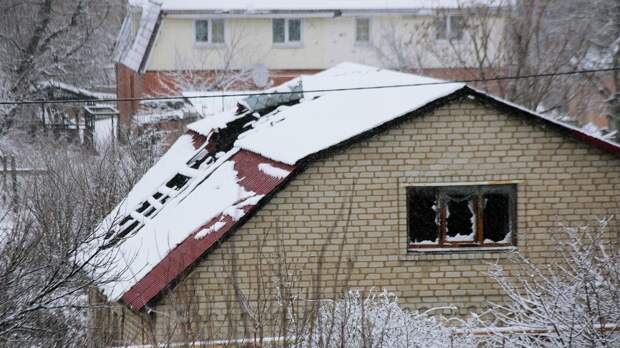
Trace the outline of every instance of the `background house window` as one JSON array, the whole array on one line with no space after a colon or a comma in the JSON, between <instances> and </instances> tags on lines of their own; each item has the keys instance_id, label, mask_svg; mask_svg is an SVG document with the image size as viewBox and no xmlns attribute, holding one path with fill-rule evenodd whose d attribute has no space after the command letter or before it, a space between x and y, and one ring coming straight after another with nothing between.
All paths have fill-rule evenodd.
<instances>
[{"instance_id":1,"label":"background house window","mask_svg":"<svg viewBox=\"0 0 620 348\"><path fill-rule=\"evenodd\" d=\"M370 19L368 18L356 18L355 23L355 38L356 42L365 43L369 42L370 38Z\"/></svg>"},{"instance_id":2,"label":"background house window","mask_svg":"<svg viewBox=\"0 0 620 348\"><path fill-rule=\"evenodd\" d=\"M203 44L223 44L225 41L225 24L223 19L203 19L194 21L195 29L195 42Z\"/></svg>"},{"instance_id":3,"label":"background house window","mask_svg":"<svg viewBox=\"0 0 620 348\"><path fill-rule=\"evenodd\" d=\"M278 18L273 20L272 26L273 34L273 43L278 44L293 43L291 44L301 43L301 19L286 19Z\"/></svg>"},{"instance_id":4,"label":"background house window","mask_svg":"<svg viewBox=\"0 0 620 348\"><path fill-rule=\"evenodd\" d=\"M408 187L407 192L407 201L410 248L465 247L486 247L514 245L516 238L516 185L512 184L494 185L419 187Z\"/></svg>"},{"instance_id":5,"label":"background house window","mask_svg":"<svg viewBox=\"0 0 620 348\"><path fill-rule=\"evenodd\" d=\"M454 39L458 40L463 38L463 33L464 23L462 15L444 15L436 20L436 35L437 39Z\"/></svg>"}]
</instances>

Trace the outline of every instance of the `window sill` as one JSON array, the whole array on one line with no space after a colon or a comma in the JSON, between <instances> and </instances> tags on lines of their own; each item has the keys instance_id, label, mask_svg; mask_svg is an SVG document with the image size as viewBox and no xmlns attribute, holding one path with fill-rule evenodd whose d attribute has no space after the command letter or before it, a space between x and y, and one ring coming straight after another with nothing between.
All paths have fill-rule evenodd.
<instances>
[{"instance_id":1,"label":"window sill","mask_svg":"<svg viewBox=\"0 0 620 348\"><path fill-rule=\"evenodd\" d=\"M369 41L355 41L354 43L354 47L361 47L366 48L371 46L371 42Z\"/></svg>"},{"instance_id":2,"label":"window sill","mask_svg":"<svg viewBox=\"0 0 620 348\"><path fill-rule=\"evenodd\" d=\"M407 249L407 253L400 256L400 260L404 261L409 260L432 259L495 259L499 257L506 257L518 251L517 246L506 246L502 247L490 247L468 248L419 248L421 249L411 248Z\"/></svg>"},{"instance_id":3,"label":"window sill","mask_svg":"<svg viewBox=\"0 0 620 348\"><path fill-rule=\"evenodd\" d=\"M302 43L273 43L272 46L273 48L280 49L297 49L302 48L304 47Z\"/></svg>"},{"instance_id":4,"label":"window sill","mask_svg":"<svg viewBox=\"0 0 620 348\"><path fill-rule=\"evenodd\" d=\"M226 47L226 43L201 43L195 42L193 46L197 49L214 48L224 48Z\"/></svg>"}]
</instances>

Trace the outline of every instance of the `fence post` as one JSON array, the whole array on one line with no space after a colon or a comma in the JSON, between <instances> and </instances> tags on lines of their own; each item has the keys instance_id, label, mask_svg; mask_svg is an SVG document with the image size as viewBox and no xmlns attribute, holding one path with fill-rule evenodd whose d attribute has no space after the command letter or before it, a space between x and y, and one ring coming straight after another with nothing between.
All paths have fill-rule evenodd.
<instances>
[{"instance_id":1,"label":"fence post","mask_svg":"<svg viewBox=\"0 0 620 348\"><path fill-rule=\"evenodd\" d=\"M3 187L5 187L7 183L7 179L6 178L8 170L7 162L7 158L6 156L2 156L0 159L2 163L2 181Z\"/></svg>"},{"instance_id":2,"label":"fence post","mask_svg":"<svg viewBox=\"0 0 620 348\"><path fill-rule=\"evenodd\" d=\"M11 168L12 184L14 199L15 202L17 199L17 170L15 158L14 156L11 156Z\"/></svg>"}]
</instances>

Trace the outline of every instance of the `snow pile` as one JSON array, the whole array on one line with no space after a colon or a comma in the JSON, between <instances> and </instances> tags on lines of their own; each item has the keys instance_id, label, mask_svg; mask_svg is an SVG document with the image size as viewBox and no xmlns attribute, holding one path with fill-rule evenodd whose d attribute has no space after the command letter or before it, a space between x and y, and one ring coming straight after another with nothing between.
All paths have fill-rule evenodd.
<instances>
[{"instance_id":1,"label":"snow pile","mask_svg":"<svg viewBox=\"0 0 620 348\"><path fill-rule=\"evenodd\" d=\"M289 171L279 168L273 166L273 165L266 163L260 163L258 167L260 171L266 174L276 178L283 178L289 175L290 173Z\"/></svg>"},{"instance_id":2,"label":"snow pile","mask_svg":"<svg viewBox=\"0 0 620 348\"><path fill-rule=\"evenodd\" d=\"M39 84L39 89L52 88L57 88L77 95L81 95L92 98L97 99L112 99L116 98L116 95L112 93L106 93L93 91L58 81L53 80L49 80Z\"/></svg>"},{"instance_id":3,"label":"snow pile","mask_svg":"<svg viewBox=\"0 0 620 348\"><path fill-rule=\"evenodd\" d=\"M245 214L244 208L249 206L253 206L257 204L265 196L263 195L250 193L248 196L243 198L238 202L226 208L223 212L219 220L207 229L203 229L196 233L194 237L196 239L200 239L205 237L211 233L218 231L226 225L225 219L228 217L233 221L237 221L242 218Z\"/></svg>"},{"instance_id":4,"label":"snow pile","mask_svg":"<svg viewBox=\"0 0 620 348\"><path fill-rule=\"evenodd\" d=\"M247 95L258 93L261 91L185 91L182 94L203 118L208 118L220 113L227 111L234 111L237 107L237 103Z\"/></svg>"},{"instance_id":5,"label":"snow pile","mask_svg":"<svg viewBox=\"0 0 620 348\"><path fill-rule=\"evenodd\" d=\"M431 316L429 311L421 313L407 311L400 307L395 295L385 290L381 292L371 291L365 296L359 291L351 291L341 300L335 302L325 301L321 306L312 332L307 335L296 347L323 347L327 341L330 347L389 347L393 348L408 347L477 347L476 343L473 337L467 334L467 330L447 326L445 321L440 317ZM454 334L459 331L459 335Z\"/></svg>"}]
</instances>

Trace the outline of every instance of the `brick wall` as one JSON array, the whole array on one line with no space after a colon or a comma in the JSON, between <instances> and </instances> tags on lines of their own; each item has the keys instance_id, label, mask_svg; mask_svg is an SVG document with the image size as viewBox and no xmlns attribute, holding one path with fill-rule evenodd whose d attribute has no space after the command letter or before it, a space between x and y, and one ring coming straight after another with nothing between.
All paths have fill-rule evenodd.
<instances>
[{"instance_id":1,"label":"brick wall","mask_svg":"<svg viewBox=\"0 0 620 348\"><path fill-rule=\"evenodd\" d=\"M156 313L152 322L159 337L198 337L203 338L252 336L252 331L235 326L228 328L229 318L242 318L230 274L234 270L237 286L254 306L258 296L272 300L275 296L274 283L285 268L298 289L315 289L318 283L321 297L328 297L347 288L386 288L395 292L406 307L419 310L456 304L460 315L484 309L488 301L502 301L501 293L486 275L488 264L496 262L509 268L510 252L482 252L430 254L407 254L407 233L405 203L405 187L418 183L458 183L514 180L518 182L518 249L540 264L558 262L552 236L559 222L575 225L594 222L597 218L619 214L618 199L620 192L620 158L564 135L538 121L507 114L465 97L440 108L424 116L408 120L388 130L336 152L312 164L231 237L206 257L177 288L160 299L154 306ZM191 307L191 324L180 325L182 313ZM615 223L608 237L616 241L618 237ZM312 298L314 294L301 291L300 298ZM271 303L266 312L279 308Z\"/></svg>"},{"instance_id":2,"label":"brick wall","mask_svg":"<svg viewBox=\"0 0 620 348\"><path fill-rule=\"evenodd\" d=\"M115 64L116 76L116 94L119 99L134 98L142 97L144 89L143 78L140 74L121 64ZM121 101L117 102L117 107L118 108L122 127L128 128L131 116L137 112L139 105L139 101Z\"/></svg>"}]
</instances>

